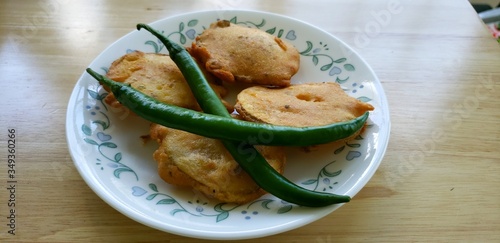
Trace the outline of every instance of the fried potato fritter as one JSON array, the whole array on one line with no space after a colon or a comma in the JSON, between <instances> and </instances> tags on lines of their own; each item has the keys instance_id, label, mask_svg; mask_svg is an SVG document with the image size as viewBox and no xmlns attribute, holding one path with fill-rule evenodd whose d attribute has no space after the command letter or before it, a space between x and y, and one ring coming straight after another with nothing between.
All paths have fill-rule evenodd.
<instances>
[{"instance_id":1,"label":"fried potato fritter","mask_svg":"<svg viewBox=\"0 0 500 243\"><path fill-rule=\"evenodd\" d=\"M150 128L150 137L158 142L160 145L153 155L158 164L158 172L161 178L168 183L175 185L191 187L207 196L218 200L222 202L233 203L245 203L258 198L267 192L260 188L246 172L241 169L237 163L219 140L212 139L200 136L190 133L154 124ZM284 169L286 159L283 147L256 146L257 150L264 156L273 168L282 173Z\"/></svg>"},{"instance_id":2,"label":"fried potato fritter","mask_svg":"<svg viewBox=\"0 0 500 243\"><path fill-rule=\"evenodd\" d=\"M261 30L240 26L225 20L221 20L211 24L209 28L196 38L189 50L190 54L205 66L206 70L222 80L228 82L233 82L238 81L263 85L278 86L286 86L290 85L290 79L299 69L300 56L298 50L292 45L284 41Z\"/></svg>"},{"instance_id":3,"label":"fried potato fritter","mask_svg":"<svg viewBox=\"0 0 500 243\"><path fill-rule=\"evenodd\" d=\"M115 81L127 83L143 93L165 103L195 110L201 110L197 102L192 93L190 88L179 69L167 54L147 53L134 51L123 56L113 62L105 76ZM228 92L220 85L216 85L215 79L210 79L210 75L207 75L212 87L221 98ZM111 92L105 98L106 103L115 108L121 107L121 105Z\"/></svg>"},{"instance_id":4,"label":"fried potato fritter","mask_svg":"<svg viewBox=\"0 0 500 243\"><path fill-rule=\"evenodd\" d=\"M374 109L372 105L358 100L346 94L342 89L339 84L326 82L324 83L313 83L293 85L282 89L273 89L256 86L245 89L238 94L235 109L244 120L280 125L299 127L314 126L323 125L351 120L365 113Z\"/></svg>"}]
</instances>

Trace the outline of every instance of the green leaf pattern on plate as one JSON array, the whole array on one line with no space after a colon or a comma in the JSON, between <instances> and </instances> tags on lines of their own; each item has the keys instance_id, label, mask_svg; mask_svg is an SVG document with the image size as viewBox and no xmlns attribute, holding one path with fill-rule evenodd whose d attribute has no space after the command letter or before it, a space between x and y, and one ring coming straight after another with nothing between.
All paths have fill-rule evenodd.
<instances>
[{"instance_id":1,"label":"green leaf pattern on plate","mask_svg":"<svg viewBox=\"0 0 500 243\"><path fill-rule=\"evenodd\" d=\"M338 176L342 173L342 170L332 171L328 171L328 166L332 165L335 161L329 163L322 168L317 175L317 177L313 179L309 179L301 183L304 185L314 185L314 188L311 190L316 190L321 187L321 191L329 191L333 189L334 185L338 185L338 182L334 181L333 183L332 178Z\"/></svg>"},{"instance_id":2,"label":"green leaf pattern on plate","mask_svg":"<svg viewBox=\"0 0 500 243\"><path fill-rule=\"evenodd\" d=\"M101 93L93 90L87 89L89 96L96 101L100 102L101 105L97 105L97 102L90 102L85 107L87 111L93 119L90 120L90 124L94 124L98 125L93 131L90 125L84 124L81 125L81 130L86 137L83 140L88 144L96 147L102 158L96 158L97 162L96 165L101 166L103 159L108 160L107 166L113 168L113 175L120 180L121 173L131 173L135 176L136 180L139 180L138 174L128 166L122 163L121 164L122 152L115 152L113 151L119 147L114 143L112 141L112 136L104 132L111 127L111 122L106 112L102 111L102 107L106 111L108 110L106 105L103 101L107 94L106 92ZM100 168L103 170L104 166Z\"/></svg>"}]
</instances>

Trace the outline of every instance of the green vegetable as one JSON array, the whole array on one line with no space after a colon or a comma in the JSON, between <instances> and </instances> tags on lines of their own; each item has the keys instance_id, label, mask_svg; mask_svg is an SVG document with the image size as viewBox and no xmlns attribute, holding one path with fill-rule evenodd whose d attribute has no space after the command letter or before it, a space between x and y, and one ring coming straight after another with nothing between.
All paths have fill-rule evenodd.
<instances>
[{"instance_id":1,"label":"green vegetable","mask_svg":"<svg viewBox=\"0 0 500 243\"><path fill-rule=\"evenodd\" d=\"M129 85L111 80L103 76L88 68L87 72L97 80L110 88L117 100L133 112L147 120L158 124L203 136L222 140L245 141L250 144L260 144L280 146L307 146L321 144L348 137L362 127L368 117L367 113L351 121L322 126L308 127L292 127L250 122L236 119L230 117L225 108L220 108L220 111L224 110L227 114L223 116L213 115L162 103L138 91Z\"/></svg>"},{"instance_id":2,"label":"green vegetable","mask_svg":"<svg viewBox=\"0 0 500 243\"><path fill-rule=\"evenodd\" d=\"M300 205L314 207L326 206L331 204L349 202L351 197L347 196L318 192L306 189L299 186L288 180L271 167L262 155L251 145L244 141L240 142L222 140L223 144L233 157L239 164L254 180L262 189L288 202ZM167 48L172 59L176 63L188 82L196 99L205 112L224 117L232 118L216 94L212 90L198 66L196 62L184 48L171 41L155 30L144 24L137 24L138 30L144 28L160 39Z\"/></svg>"}]
</instances>

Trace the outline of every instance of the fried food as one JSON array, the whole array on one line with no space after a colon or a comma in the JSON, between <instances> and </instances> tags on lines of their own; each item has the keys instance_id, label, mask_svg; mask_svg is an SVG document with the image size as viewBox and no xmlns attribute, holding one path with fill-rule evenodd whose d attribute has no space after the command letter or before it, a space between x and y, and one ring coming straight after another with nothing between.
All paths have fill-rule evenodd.
<instances>
[{"instance_id":1,"label":"fried food","mask_svg":"<svg viewBox=\"0 0 500 243\"><path fill-rule=\"evenodd\" d=\"M150 129L150 137L158 142L160 145L153 155L158 164L158 172L161 178L168 183L175 185L191 187L209 197L228 203L245 203L255 199L267 193L258 186L248 174L240 168L238 164L232 157L219 140L211 139L186 132L165 127L157 124L153 124ZM284 149L280 147L260 146L256 146L257 150L265 157L272 167L282 174L286 159Z\"/></svg>"},{"instance_id":2,"label":"fried food","mask_svg":"<svg viewBox=\"0 0 500 243\"><path fill-rule=\"evenodd\" d=\"M358 100L346 94L342 89L339 84L326 82L324 83L313 83L293 85L282 89L273 89L256 86L245 89L238 94L235 109L241 115L244 120L280 125L299 127L314 126L323 125L350 120L374 109L372 105Z\"/></svg>"},{"instance_id":3,"label":"fried food","mask_svg":"<svg viewBox=\"0 0 500 243\"><path fill-rule=\"evenodd\" d=\"M262 85L279 86L286 86L290 85L290 78L298 71L300 54L295 47L288 43L259 29L254 29L233 24L228 21L222 20L211 24L209 28L196 38L188 52L194 57L205 67L207 71L213 74L220 79L227 82L233 82L237 81Z\"/></svg>"},{"instance_id":4,"label":"fried food","mask_svg":"<svg viewBox=\"0 0 500 243\"><path fill-rule=\"evenodd\" d=\"M134 51L123 56L113 62L105 76L115 81L127 83L136 89L162 102L194 110L201 110L192 93L190 88L179 69L167 54L146 53L138 51ZM121 105L110 91L105 98L105 102L115 108L121 107ZM212 84L212 87L219 96L223 97L226 93L225 88L220 85L217 85L214 79L209 79Z\"/></svg>"}]
</instances>

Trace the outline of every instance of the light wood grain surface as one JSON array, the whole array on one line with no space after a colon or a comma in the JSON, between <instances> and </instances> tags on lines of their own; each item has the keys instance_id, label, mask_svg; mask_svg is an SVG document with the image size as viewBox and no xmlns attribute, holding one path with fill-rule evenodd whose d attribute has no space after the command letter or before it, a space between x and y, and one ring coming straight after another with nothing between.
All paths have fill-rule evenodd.
<instances>
[{"instance_id":1,"label":"light wood grain surface","mask_svg":"<svg viewBox=\"0 0 500 243\"><path fill-rule=\"evenodd\" d=\"M0 215L0 242L196 242L200 241L155 230L134 221L114 210L89 189L75 168L67 147L65 132L65 117L70 94L79 77L92 60L109 45L132 30L137 22L147 23L177 14L206 9L246 9L266 11L286 15L315 25L339 37L365 58L380 78L389 102L392 125L391 138L383 162L372 179L352 201L324 218L295 230L260 239L261 242L497 242L500 238L500 55L500 47L490 35L466 0L432 1L389 0L313 1L246 1L232 0L200 1L187 0L179 1L70 1L64 0L42 1L21 1L7 0L0 3L0 145ZM14 236L8 233L10 192L8 188L8 143L9 129L15 129L16 143L16 230ZM377 20L377 13L392 8L397 9L385 20Z\"/></svg>"}]
</instances>

